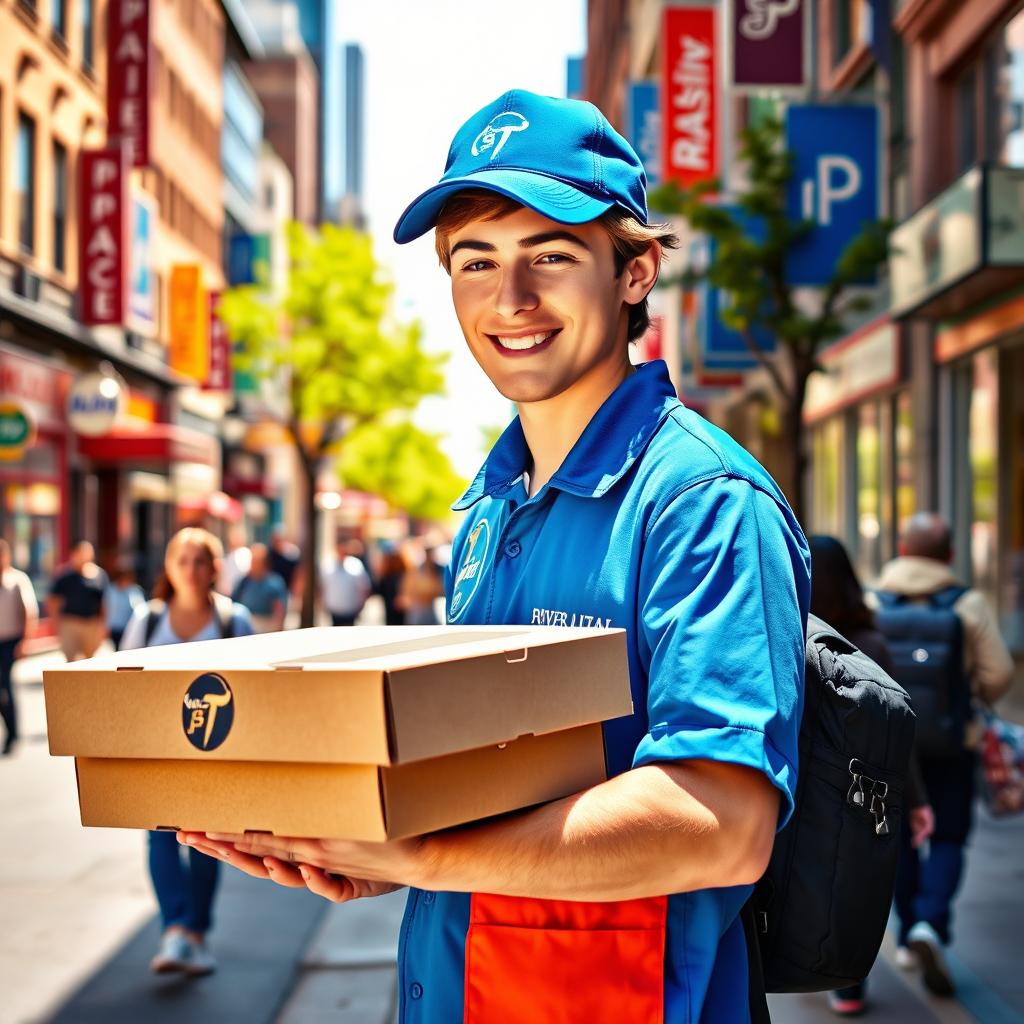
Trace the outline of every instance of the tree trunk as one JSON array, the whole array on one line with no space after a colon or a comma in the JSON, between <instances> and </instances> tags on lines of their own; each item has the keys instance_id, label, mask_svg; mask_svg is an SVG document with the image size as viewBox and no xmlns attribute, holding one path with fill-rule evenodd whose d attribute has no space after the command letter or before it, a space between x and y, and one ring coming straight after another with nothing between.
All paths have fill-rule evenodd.
<instances>
[{"instance_id":1,"label":"tree trunk","mask_svg":"<svg viewBox=\"0 0 1024 1024\"><path fill-rule=\"evenodd\" d=\"M806 497L808 459L806 447L806 433L803 418L803 411L808 379L813 369L813 362L805 357L795 354L792 363L792 390L782 402L781 417L782 436L790 457L787 463L787 478L782 484L797 520L807 532L809 526L807 516L809 512Z\"/></svg>"},{"instance_id":2,"label":"tree trunk","mask_svg":"<svg viewBox=\"0 0 1024 1024\"><path fill-rule=\"evenodd\" d=\"M303 511L303 528L304 540L301 552L301 568L303 584L300 623L301 628L307 628L315 625L315 611L319 577L317 556L320 510L316 501L317 460L309 458L306 454L300 451L299 461L302 468L305 488Z\"/></svg>"}]
</instances>

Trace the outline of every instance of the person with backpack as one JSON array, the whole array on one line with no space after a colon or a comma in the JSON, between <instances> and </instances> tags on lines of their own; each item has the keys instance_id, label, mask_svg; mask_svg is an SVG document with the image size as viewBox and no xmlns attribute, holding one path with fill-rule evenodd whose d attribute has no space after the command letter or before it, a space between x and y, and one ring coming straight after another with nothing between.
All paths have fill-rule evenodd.
<instances>
[{"instance_id":1,"label":"person with backpack","mask_svg":"<svg viewBox=\"0 0 1024 1024\"><path fill-rule=\"evenodd\" d=\"M926 987L937 996L953 996L956 988L943 952L951 941L952 904L964 870L964 849L971 831L980 724L975 720L974 702L991 705L1005 695L1012 681L1013 662L999 631L995 616L981 592L962 585L950 568L953 552L950 526L936 514L924 512L913 515L901 530L898 557L884 566L869 600L876 610L876 621L886 640L893 659L893 676L910 694L917 719L917 747L925 786L934 809L935 826L926 851L915 848L905 829L894 900L899 924L900 963L904 966L920 965Z\"/></svg>"},{"instance_id":2,"label":"person with backpack","mask_svg":"<svg viewBox=\"0 0 1024 1024\"><path fill-rule=\"evenodd\" d=\"M874 615L865 602L864 592L845 548L839 540L830 536L816 535L809 538L812 565L811 612L829 624L891 676L894 671L894 664L884 637L875 624ZM904 798L913 848L918 850L934 830L934 813L930 806L916 757L912 757ZM829 992L829 1006L839 1016L861 1015L866 1009L866 983L860 983Z\"/></svg>"},{"instance_id":3,"label":"person with backpack","mask_svg":"<svg viewBox=\"0 0 1024 1024\"><path fill-rule=\"evenodd\" d=\"M649 326L647 298L658 277L664 248L678 244L666 226L649 221L641 160L594 105L514 89L474 114L454 138L443 178L412 202L395 228L398 242L409 242L432 229L466 343L492 384L519 410L455 509L466 513L453 547L445 585L449 625L585 624L625 628L635 713L604 725L609 781L567 799L445 832L384 843L179 833L182 842L223 857L243 870L338 901L411 887L399 950L399 1012L404 1024L579 1022L749 1021L751 1008L743 909L795 804L810 570L806 541L782 493L761 466L730 437L681 404L663 361L632 367L628 352Z\"/></svg>"},{"instance_id":4,"label":"person with backpack","mask_svg":"<svg viewBox=\"0 0 1024 1024\"><path fill-rule=\"evenodd\" d=\"M122 636L121 649L126 650L186 642L250 635L254 632L247 609L214 591L222 550L219 539L202 528L188 527L175 534L167 545L162 576L154 589L154 599L136 608ZM210 974L217 964L204 939L212 924L212 908L220 863L192 849L183 865L181 851L173 832L149 832L149 869L160 910L162 925L161 946L149 965L154 973L180 972L192 976Z\"/></svg>"}]
</instances>

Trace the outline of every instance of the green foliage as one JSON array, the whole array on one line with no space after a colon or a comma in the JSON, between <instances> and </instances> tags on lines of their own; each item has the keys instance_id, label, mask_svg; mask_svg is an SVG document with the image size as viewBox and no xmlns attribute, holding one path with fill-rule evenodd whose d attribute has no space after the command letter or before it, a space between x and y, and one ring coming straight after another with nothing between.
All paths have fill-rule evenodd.
<instances>
[{"instance_id":1,"label":"green foliage","mask_svg":"<svg viewBox=\"0 0 1024 1024\"><path fill-rule=\"evenodd\" d=\"M433 356L422 350L420 326L392 324L387 316L392 289L375 262L369 237L350 228L324 224L318 231L294 222L287 227L290 267L286 294L276 299L261 285L241 286L225 291L219 309L235 346L235 368L256 378L278 382L286 389L289 410L288 425L297 436L300 424L320 425L319 442L307 455L317 458L351 431L399 410L412 410L424 396L442 393L444 356Z\"/></svg>"},{"instance_id":2,"label":"green foliage","mask_svg":"<svg viewBox=\"0 0 1024 1024\"><path fill-rule=\"evenodd\" d=\"M467 487L467 481L459 476L440 447L438 435L428 434L406 420L359 426L347 439L338 463L340 474L346 486L382 496L393 507L404 511L415 518L441 520L449 516L451 502Z\"/></svg>"},{"instance_id":3,"label":"green foliage","mask_svg":"<svg viewBox=\"0 0 1024 1024\"><path fill-rule=\"evenodd\" d=\"M508 425L493 425L480 428L482 449L485 455L490 452Z\"/></svg>"},{"instance_id":4,"label":"green foliage","mask_svg":"<svg viewBox=\"0 0 1024 1024\"><path fill-rule=\"evenodd\" d=\"M748 167L749 185L735 203L748 216L760 220L764 236L752 239L730 211L707 202L709 195L718 191L718 182L683 190L671 182L650 195L650 207L664 213L682 215L694 230L709 235L716 243L716 258L704 272L687 274L684 285L703 279L723 291L722 321L744 335L754 354L763 360L750 329L756 325L765 328L792 354L810 367L819 348L844 334L844 317L864 304L862 297L854 296L839 304L847 289L872 276L888 256L889 222L870 222L847 246L822 292L820 307L812 312L797 303L785 276L785 255L814 228L811 221L792 221L787 213L786 190L793 171L793 156L783 147L783 125L776 116L764 116L742 132L740 158Z\"/></svg>"}]
</instances>

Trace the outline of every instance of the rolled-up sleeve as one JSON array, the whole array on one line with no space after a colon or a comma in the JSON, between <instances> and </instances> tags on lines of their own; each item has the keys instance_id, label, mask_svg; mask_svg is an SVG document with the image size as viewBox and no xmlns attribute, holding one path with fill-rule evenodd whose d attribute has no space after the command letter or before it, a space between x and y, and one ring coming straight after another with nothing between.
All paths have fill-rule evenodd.
<instances>
[{"instance_id":1,"label":"rolled-up sleeve","mask_svg":"<svg viewBox=\"0 0 1024 1024\"><path fill-rule=\"evenodd\" d=\"M652 521L640 565L638 630L641 656L648 667L648 731L637 748L633 765L698 758L736 763L762 771L781 792L779 827L785 824L793 808L798 756L798 735L803 698L804 634L809 596L809 557L805 540L793 517L774 497L743 479L723 477L696 484L676 496Z\"/></svg>"}]
</instances>

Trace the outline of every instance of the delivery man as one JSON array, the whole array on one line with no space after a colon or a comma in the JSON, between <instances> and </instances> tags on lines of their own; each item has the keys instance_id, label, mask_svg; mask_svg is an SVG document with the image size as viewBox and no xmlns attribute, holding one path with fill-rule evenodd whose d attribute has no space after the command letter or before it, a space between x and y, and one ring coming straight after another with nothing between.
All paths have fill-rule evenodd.
<instances>
[{"instance_id":1,"label":"delivery man","mask_svg":"<svg viewBox=\"0 0 1024 1024\"><path fill-rule=\"evenodd\" d=\"M609 781L567 799L460 829L389 843L178 833L180 838L255 874L341 901L411 887L398 953L403 1024L736 1022L748 1020L747 962L739 911L768 862L776 829L789 817L795 790L809 576L808 546L783 496L763 468L726 436L680 404L662 361L632 368L627 348L648 326L647 300L671 235L648 223L644 174L638 157L594 106L516 90L473 115L455 137L443 178L409 205L394 231L397 242L409 242L432 228L466 343L490 380L519 410L456 508L466 512L446 578L449 624L595 625L626 628L635 713L605 725Z\"/></svg>"}]
</instances>

